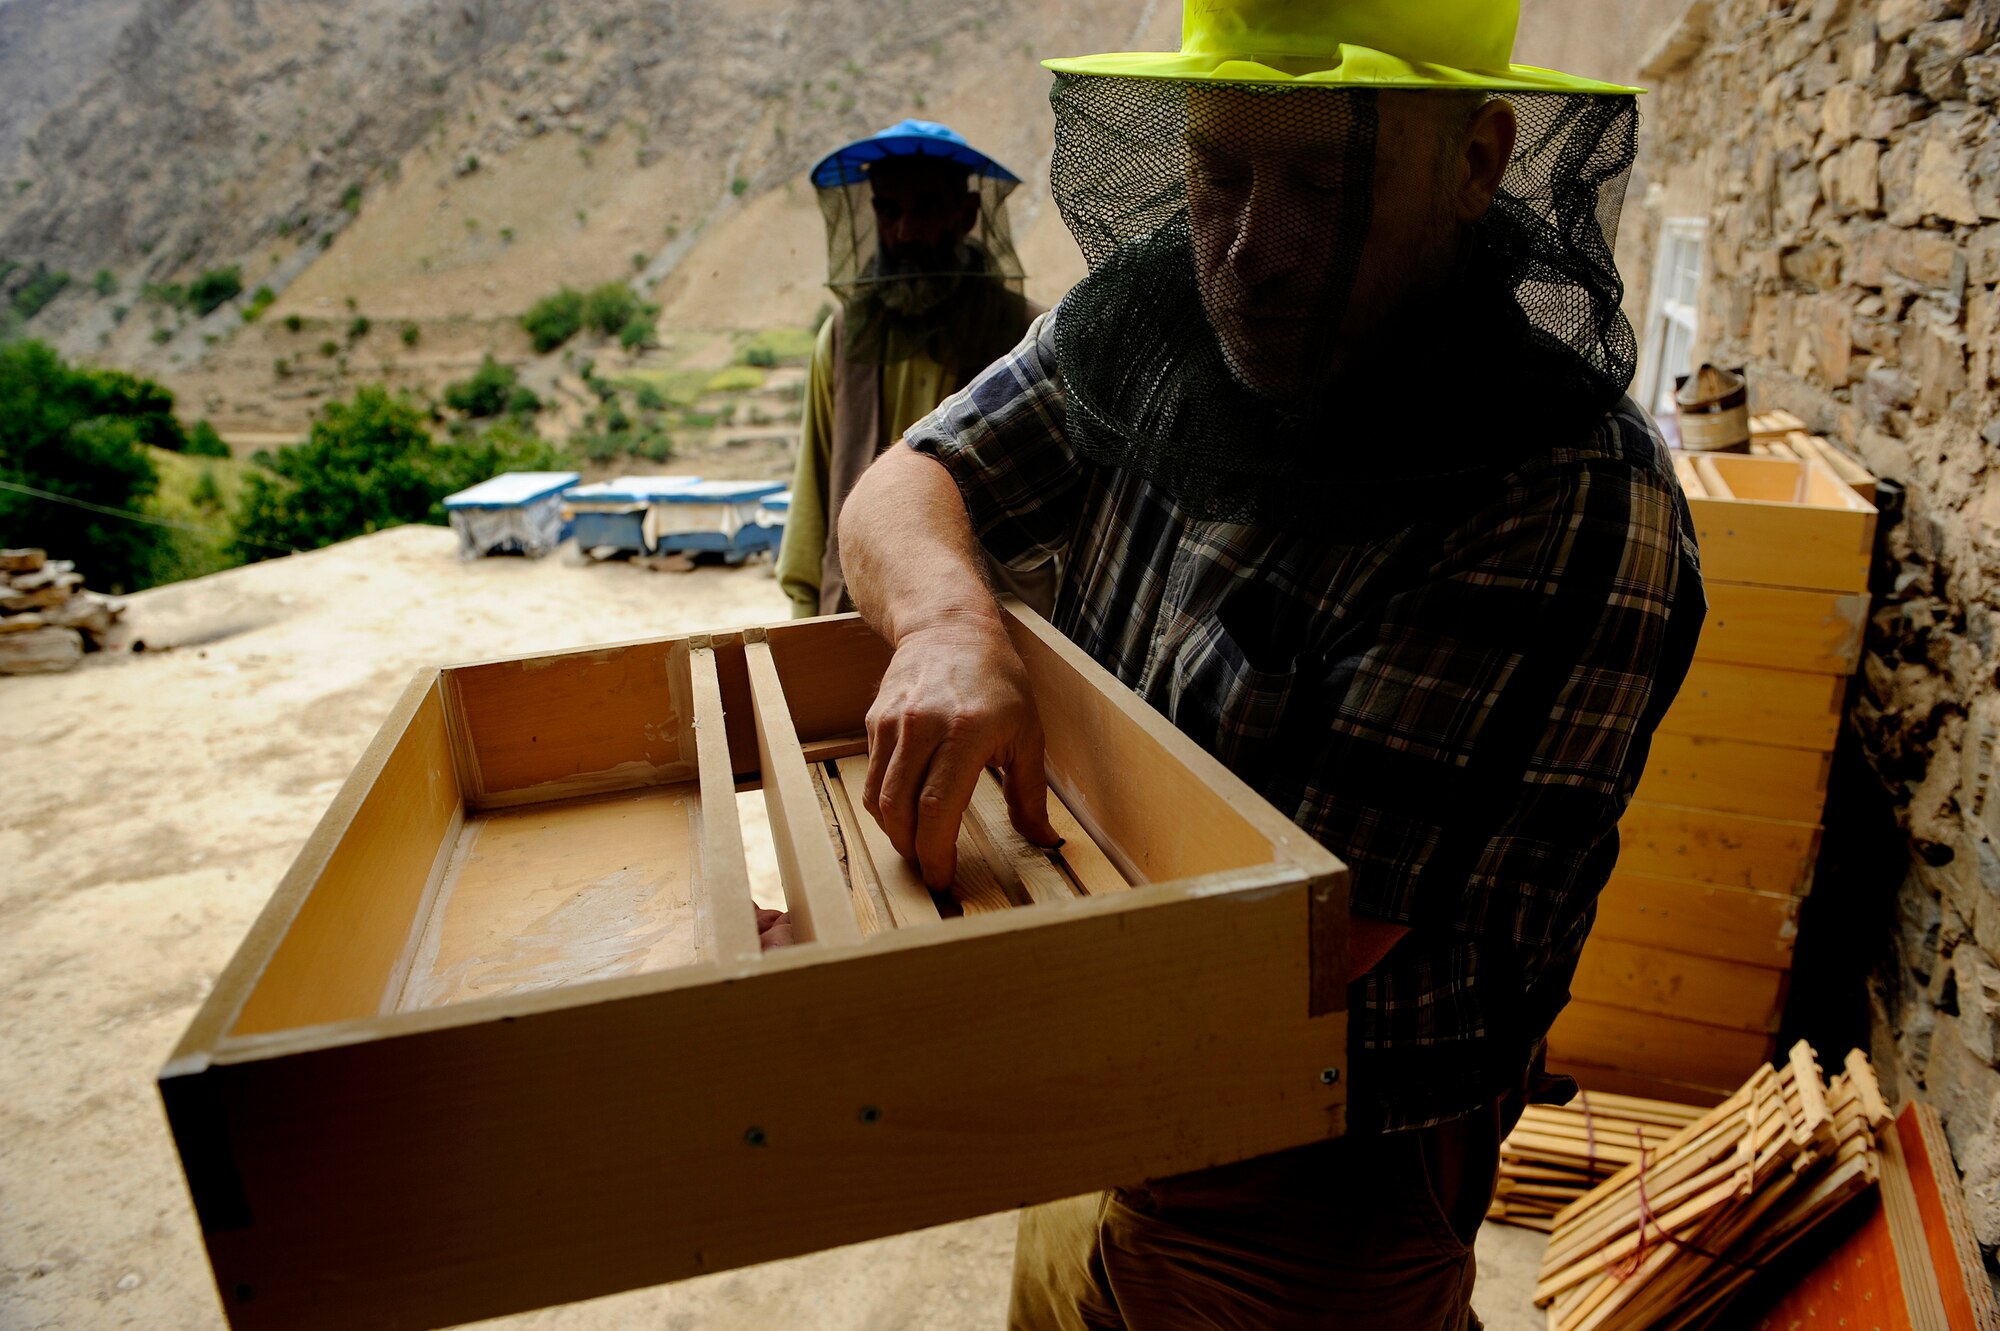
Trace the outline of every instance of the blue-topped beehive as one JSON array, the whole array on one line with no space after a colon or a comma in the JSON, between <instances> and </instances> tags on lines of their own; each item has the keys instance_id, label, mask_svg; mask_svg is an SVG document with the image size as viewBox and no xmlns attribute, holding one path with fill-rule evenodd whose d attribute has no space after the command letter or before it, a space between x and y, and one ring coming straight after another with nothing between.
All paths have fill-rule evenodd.
<instances>
[{"instance_id":1,"label":"blue-topped beehive","mask_svg":"<svg viewBox=\"0 0 2000 1331\"><path fill-rule=\"evenodd\" d=\"M783 528L769 523L764 501L786 490L782 482L708 480L689 485L657 498L645 516L647 548L662 554L720 553L728 563L739 563L753 553L775 549Z\"/></svg>"},{"instance_id":2,"label":"blue-topped beehive","mask_svg":"<svg viewBox=\"0 0 2000 1331\"><path fill-rule=\"evenodd\" d=\"M449 496L443 501L451 526L458 535L462 559L495 554L517 554L540 558L560 543L566 533L562 496L581 479L576 472L506 472Z\"/></svg>"},{"instance_id":3,"label":"blue-topped beehive","mask_svg":"<svg viewBox=\"0 0 2000 1331\"><path fill-rule=\"evenodd\" d=\"M699 476L634 476L574 487L565 497L578 549L588 552L598 551L640 554L649 548L645 532L645 518L651 506L666 497L703 483Z\"/></svg>"}]
</instances>

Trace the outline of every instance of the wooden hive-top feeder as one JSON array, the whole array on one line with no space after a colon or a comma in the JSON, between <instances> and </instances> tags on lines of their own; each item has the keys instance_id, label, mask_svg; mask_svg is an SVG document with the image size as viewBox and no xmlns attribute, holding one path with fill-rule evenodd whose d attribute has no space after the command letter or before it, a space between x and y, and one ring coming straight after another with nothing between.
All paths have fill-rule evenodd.
<instances>
[{"instance_id":1,"label":"wooden hive-top feeder","mask_svg":"<svg viewBox=\"0 0 2000 1331\"><path fill-rule=\"evenodd\" d=\"M854 616L425 670L411 683L195 1018L159 1080L227 1316L236 1328L433 1328L722 1270L1289 1148L1337 1135L1345 1126L1347 874L1338 861L1029 611L1006 609L1046 730L1052 813L1068 843L1045 853L1015 834L990 774L964 823L955 893L933 896L859 807L866 716L889 650ZM760 953L735 794L762 787L797 945Z\"/></svg>"}]
</instances>

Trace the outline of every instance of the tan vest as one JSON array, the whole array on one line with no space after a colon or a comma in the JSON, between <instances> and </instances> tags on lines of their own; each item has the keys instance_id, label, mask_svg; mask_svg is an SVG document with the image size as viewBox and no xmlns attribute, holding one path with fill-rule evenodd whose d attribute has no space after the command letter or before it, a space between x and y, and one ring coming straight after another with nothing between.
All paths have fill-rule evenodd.
<instances>
[{"instance_id":1,"label":"tan vest","mask_svg":"<svg viewBox=\"0 0 2000 1331\"><path fill-rule=\"evenodd\" d=\"M891 442L883 418L881 366L847 357L843 311L835 311L832 338L833 405L829 448L827 533L820 580L820 614L834 614L852 610L839 558L838 529L841 506L861 476ZM939 359L950 369L955 391L966 386L976 375L1015 347L1042 307L1019 297L1010 297L1019 303L1021 314L1017 328L1008 320L1005 339L998 346L965 348L954 360ZM988 560L988 574L998 590L1013 594L1045 616L1051 614L1060 578L1053 562L1023 575Z\"/></svg>"}]
</instances>

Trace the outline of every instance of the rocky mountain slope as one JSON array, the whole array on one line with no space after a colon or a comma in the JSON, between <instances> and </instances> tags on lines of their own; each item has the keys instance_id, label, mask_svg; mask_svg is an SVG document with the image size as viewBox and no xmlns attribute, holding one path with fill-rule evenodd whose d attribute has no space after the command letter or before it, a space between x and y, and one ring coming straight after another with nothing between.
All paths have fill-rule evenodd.
<instances>
[{"instance_id":1,"label":"rocky mountain slope","mask_svg":"<svg viewBox=\"0 0 2000 1331\"><path fill-rule=\"evenodd\" d=\"M352 301L383 316L510 316L561 280L578 285L645 270L669 301L716 278L725 291L695 310L741 327L775 312L761 305L740 320L726 306L792 286L786 314L818 304L818 221L800 175L824 148L912 112L950 120L1029 177L1048 148L1047 81L1034 62L1044 54L1171 38L1179 14L1155 0L1119 0L1085 9L1036 0L981 7L874 0L806 3L608 0L142 0L102 71L26 136L26 187L0 198L0 257L85 274L109 268L122 295L108 300L76 282L36 323L78 350L109 342L115 355L170 367L201 350L192 338L163 353L112 317L148 283L182 281L205 268L239 263L248 289L266 281L297 303ZM1046 209L1032 184L1018 209L1027 232ZM726 265L697 257L731 227L749 239L721 245Z\"/></svg>"},{"instance_id":2,"label":"rocky mountain slope","mask_svg":"<svg viewBox=\"0 0 2000 1331\"><path fill-rule=\"evenodd\" d=\"M265 284L278 296L262 327L293 313L337 333L352 315L453 327L452 338L518 355L507 335L515 315L552 288L631 277L665 308L662 328L749 329L808 321L823 300L821 223L803 172L825 148L913 113L950 121L1025 177L1013 213L1034 296L1054 300L1083 268L1047 197L1048 79L1036 62L1050 53L1176 45L1180 7L1163 0L920 5L906 0L146 0L0 0L0 164L17 143L15 183L0 184L0 271L0 299L38 263L76 278L30 325L72 353L177 378L200 377L234 349L233 379L306 359L274 334L244 327L241 300L200 319L143 295L215 267L240 266L246 295ZM1625 75L1670 0L1539 0L1523 22L1520 59ZM106 294L88 279L108 270Z\"/></svg>"}]
</instances>

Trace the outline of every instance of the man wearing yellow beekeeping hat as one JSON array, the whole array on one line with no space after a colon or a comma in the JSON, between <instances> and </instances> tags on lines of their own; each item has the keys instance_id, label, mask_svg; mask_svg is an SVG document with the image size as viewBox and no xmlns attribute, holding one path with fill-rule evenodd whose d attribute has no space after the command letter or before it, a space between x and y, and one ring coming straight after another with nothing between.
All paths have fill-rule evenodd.
<instances>
[{"instance_id":1,"label":"man wearing yellow beekeeping hat","mask_svg":"<svg viewBox=\"0 0 2000 1331\"><path fill-rule=\"evenodd\" d=\"M1635 91L1511 63L1517 0L1187 0L1182 51L1055 60L1053 193L1092 271L1015 349L905 435L850 497L842 532L853 598L896 651L871 714L867 808L934 885L950 882L960 816L984 767L1002 768L1014 822L1031 840L1056 844L1046 813L1040 716L978 565L982 553L1018 570L1063 561L1056 627L1345 861L1351 872L1348 1063L1345 1135L1311 1147L1024 1212L1012 1315L1017 1328L1452 1328L1470 1326L1471 1241L1492 1189L1500 1140L1529 1095L1555 1089L1540 1064L1617 850L1616 824L1642 772L1651 734L1684 677L1705 607L1690 520L1652 423L1625 395L1637 356L1611 246L1638 132Z\"/></svg>"}]
</instances>

